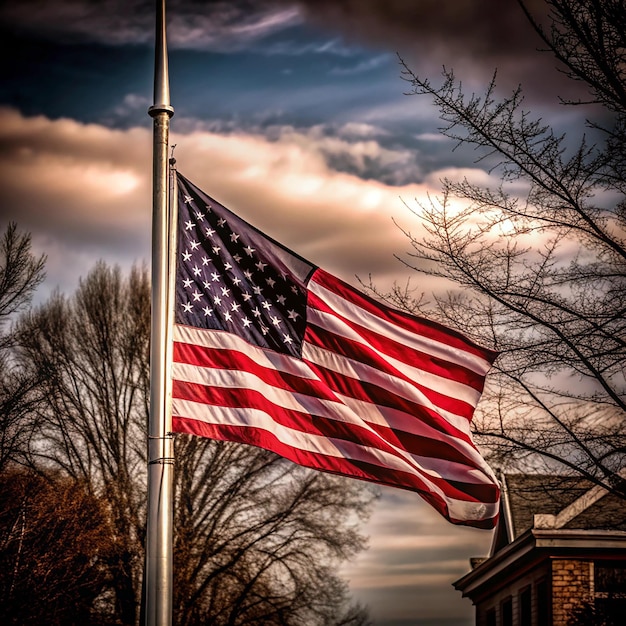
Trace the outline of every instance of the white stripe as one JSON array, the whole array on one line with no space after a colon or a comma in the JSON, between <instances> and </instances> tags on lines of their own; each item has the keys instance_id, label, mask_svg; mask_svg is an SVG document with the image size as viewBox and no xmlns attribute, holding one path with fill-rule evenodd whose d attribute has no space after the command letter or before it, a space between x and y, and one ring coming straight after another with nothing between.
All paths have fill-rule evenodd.
<instances>
[{"instance_id":1,"label":"white stripe","mask_svg":"<svg viewBox=\"0 0 626 626\"><path fill-rule=\"evenodd\" d=\"M435 411L457 428L461 428L458 420L468 421L465 417L457 415L435 405L418 390L405 381L383 373L375 368L349 360L331 351L321 349L304 342L301 359L267 350L254 346L237 336L228 332L206 329L201 329L174 324L174 341L209 348L234 350L246 355L259 366L295 375L305 379L320 380L305 361L307 360L346 376L358 380L366 380L387 389L392 393Z\"/></svg>"},{"instance_id":2,"label":"white stripe","mask_svg":"<svg viewBox=\"0 0 626 626\"><path fill-rule=\"evenodd\" d=\"M438 432L442 438L451 437L456 441L463 441L450 434L444 433L430 426L421 418L400 409L388 407L365 401L335 392L337 398L370 423L386 426L399 431L420 435L427 431L433 435L429 438L436 438ZM443 421L467 436L471 437L470 422L465 418L449 414L448 419ZM471 445L464 442L465 445Z\"/></svg>"},{"instance_id":3,"label":"white stripe","mask_svg":"<svg viewBox=\"0 0 626 626\"><path fill-rule=\"evenodd\" d=\"M365 421L371 424L387 426L393 430L421 436L437 441L445 442L466 457L472 463L482 470L483 474L490 477L492 483L497 481L491 469L477 449L470 443L451 434L439 431L418 418L399 410L370 403L339 394L335 395ZM469 423L463 417L457 421L464 423L469 436Z\"/></svg>"},{"instance_id":4,"label":"white stripe","mask_svg":"<svg viewBox=\"0 0 626 626\"><path fill-rule=\"evenodd\" d=\"M210 386L229 388L242 388L254 390L261 394L275 404L285 409L299 411L364 427L377 438L382 438L363 418L365 412L375 420L377 410L374 405L336 394L337 402L288 391L268 384L252 373L229 369L229 370L206 368L194 365L175 362L172 366L172 379ZM205 348L210 346L224 348L224 344L253 349L257 357L253 360L262 367L273 369L276 359L262 359L263 356L281 356L269 351L269 355L262 348L254 348L239 338L223 332L192 329L188 327L175 327L175 337L178 341L183 338L190 339L194 336L203 341ZM422 457L411 454L390 442L386 442L410 463L417 462L426 471L426 467L434 468L432 457ZM288 356L283 363L284 369L296 359ZM455 422L468 425L466 418L455 418ZM430 429L436 438L441 432ZM306 371L311 379L314 375L307 367ZM350 408L350 403L354 406L358 406L358 412ZM379 418L376 422L388 424ZM437 475L445 479L445 473ZM418 418L413 418L414 422L419 423Z\"/></svg>"},{"instance_id":5,"label":"white stripe","mask_svg":"<svg viewBox=\"0 0 626 626\"><path fill-rule=\"evenodd\" d=\"M481 392L461 382L440 376L422 369L417 368L386 354L370 344L345 322L332 314L308 307L307 312L307 319L322 328L361 345L366 346L382 359L415 382L444 395L464 401L475 407L480 399Z\"/></svg>"},{"instance_id":6,"label":"white stripe","mask_svg":"<svg viewBox=\"0 0 626 626\"><path fill-rule=\"evenodd\" d=\"M376 368L348 358L331 351L312 345L305 341L302 346L302 355L303 359L312 363L331 370L346 377L375 384L386 390L391 394L405 398L421 406L428 408L437 413L454 425L459 418L468 419L453 413L437 405L427 397L418 389L406 381L395 377Z\"/></svg>"},{"instance_id":7,"label":"white stripe","mask_svg":"<svg viewBox=\"0 0 626 626\"><path fill-rule=\"evenodd\" d=\"M174 325L174 332L173 337L175 342L197 345L206 348L230 350L247 355L253 362L262 367L292 374L301 378L319 380L318 376L301 359L269 350L253 345L236 335L225 331L195 328L181 325Z\"/></svg>"},{"instance_id":8,"label":"white stripe","mask_svg":"<svg viewBox=\"0 0 626 626\"><path fill-rule=\"evenodd\" d=\"M297 450L314 454L319 454L336 458L343 458L367 462L390 470L407 471L406 466L400 459L376 449L341 440L301 432L278 424L262 411L250 409L236 409L225 407L216 407L174 398L172 405L173 415L197 420L208 424L232 426L253 427L272 433L281 443ZM437 486L429 481L427 477L410 472L424 482L425 491L436 493L445 501L452 516L457 519L481 519L478 515L481 510L490 518L497 513L497 505L475 504L449 497ZM489 514L493 508L495 513Z\"/></svg>"},{"instance_id":9,"label":"white stripe","mask_svg":"<svg viewBox=\"0 0 626 626\"><path fill-rule=\"evenodd\" d=\"M363 428L367 431L386 448L392 448L410 467L405 467L404 471L416 473L414 468L446 480L445 470L451 467L451 462L413 454L387 440L374 430L362 417L340 401L335 402L282 389L267 383L253 373L237 370L210 369L188 364L174 363L172 373L173 379L190 383L222 388L253 390L260 394L269 402L278 407L328 419ZM456 480L462 480L456 472L450 477ZM441 473L435 468L441 466ZM476 482L471 480L466 482Z\"/></svg>"},{"instance_id":10,"label":"white stripe","mask_svg":"<svg viewBox=\"0 0 626 626\"><path fill-rule=\"evenodd\" d=\"M235 389L248 389L258 392L268 401L281 408L300 412L366 428L379 439L381 437L371 427L339 400L333 401L280 388L264 381L254 373L238 370L211 369L189 364L174 363L172 372L175 380L215 387Z\"/></svg>"},{"instance_id":11,"label":"white stripe","mask_svg":"<svg viewBox=\"0 0 626 626\"><path fill-rule=\"evenodd\" d=\"M401 344L408 346L425 353L465 367L483 376L488 372L491 366L489 362L479 356L461 349L427 337L376 316L348 300L315 282L315 274L309 283L309 290L320 298L333 310L350 320L364 327L368 328Z\"/></svg>"},{"instance_id":12,"label":"white stripe","mask_svg":"<svg viewBox=\"0 0 626 626\"><path fill-rule=\"evenodd\" d=\"M302 451L322 454L338 458L345 458L367 462L387 469L408 473L423 479L416 469L397 457L380 449L348 441L300 431L274 421L271 415L259 409L210 406L189 400L174 398L172 403L173 415L192 418L210 424L232 426L254 427L272 433L281 443Z\"/></svg>"}]
</instances>

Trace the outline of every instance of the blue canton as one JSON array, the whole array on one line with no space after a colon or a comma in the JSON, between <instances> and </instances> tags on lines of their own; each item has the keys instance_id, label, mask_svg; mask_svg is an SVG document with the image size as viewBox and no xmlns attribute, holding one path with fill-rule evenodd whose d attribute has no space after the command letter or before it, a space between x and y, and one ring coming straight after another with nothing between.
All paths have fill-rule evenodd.
<instances>
[{"instance_id":1,"label":"blue canton","mask_svg":"<svg viewBox=\"0 0 626 626\"><path fill-rule=\"evenodd\" d=\"M299 357L306 324L306 284L301 271L293 271L290 260L310 271L315 267L268 238L217 202L204 194L179 175L177 274L176 279L176 322L184 325L230 332L255 345Z\"/></svg>"}]
</instances>

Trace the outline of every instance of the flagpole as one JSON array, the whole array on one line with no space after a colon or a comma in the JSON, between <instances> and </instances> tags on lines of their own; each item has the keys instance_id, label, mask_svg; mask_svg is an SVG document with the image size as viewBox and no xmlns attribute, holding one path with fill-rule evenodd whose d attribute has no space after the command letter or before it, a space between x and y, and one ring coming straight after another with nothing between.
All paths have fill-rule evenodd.
<instances>
[{"instance_id":1,"label":"flagpole","mask_svg":"<svg viewBox=\"0 0 626 626\"><path fill-rule=\"evenodd\" d=\"M169 284L170 246L170 213L168 209L168 163L169 121L175 111L170 104L165 12L165 0L156 0L154 103L147 112L153 119L153 193L152 238L151 335L150 358L150 409L148 429L148 491L145 580L145 608L146 626L170 626L172 621L172 588L173 466L174 460L168 394L168 372L167 359L171 309Z\"/></svg>"}]
</instances>

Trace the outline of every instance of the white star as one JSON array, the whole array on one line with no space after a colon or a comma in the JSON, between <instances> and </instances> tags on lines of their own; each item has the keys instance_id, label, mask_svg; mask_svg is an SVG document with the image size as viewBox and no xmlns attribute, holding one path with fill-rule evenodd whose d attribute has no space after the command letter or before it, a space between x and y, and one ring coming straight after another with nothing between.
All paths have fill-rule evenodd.
<instances>
[{"instance_id":1,"label":"white star","mask_svg":"<svg viewBox=\"0 0 626 626\"><path fill-rule=\"evenodd\" d=\"M216 272L215 272L211 274L212 281L214 282L219 281L220 277L218 273Z\"/></svg>"},{"instance_id":2,"label":"white star","mask_svg":"<svg viewBox=\"0 0 626 626\"><path fill-rule=\"evenodd\" d=\"M276 282L276 281L270 277L266 279L266 283L271 287L269 288L273 288Z\"/></svg>"},{"instance_id":3,"label":"white star","mask_svg":"<svg viewBox=\"0 0 626 626\"><path fill-rule=\"evenodd\" d=\"M188 302L189 303L187 303L183 305L184 312L191 312L193 307L192 308L192 304Z\"/></svg>"},{"instance_id":4,"label":"white star","mask_svg":"<svg viewBox=\"0 0 626 626\"><path fill-rule=\"evenodd\" d=\"M188 262L191 259L192 255L188 252L186 251L182 254L184 262Z\"/></svg>"},{"instance_id":5,"label":"white star","mask_svg":"<svg viewBox=\"0 0 626 626\"><path fill-rule=\"evenodd\" d=\"M194 300L195 301L199 301L203 296L204 295L196 290L192 295Z\"/></svg>"},{"instance_id":6,"label":"white star","mask_svg":"<svg viewBox=\"0 0 626 626\"><path fill-rule=\"evenodd\" d=\"M252 276L253 276L252 272L249 270L245 270L243 273L245 277L249 280L252 280Z\"/></svg>"},{"instance_id":7,"label":"white star","mask_svg":"<svg viewBox=\"0 0 626 626\"><path fill-rule=\"evenodd\" d=\"M187 221L185 224L186 231L187 230L189 230L193 228L194 227L194 223L191 221Z\"/></svg>"},{"instance_id":8,"label":"white star","mask_svg":"<svg viewBox=\"0 0 626 626\"><path fill-rule=\"evenodd\" d=\"M277 301L282 305L284 305L285 304L286 298L283 294L277 296Z\"/></svg>"},{"instance_id":9,"label":"white star","mask_svg":"<svg viewBox=\"0 0 626 626\"><path fill-rule=\"evenodd\" d=\"M226 223L226 220L224 218L220 218L217 223L219 227L223 227Z\"/></svg>"},{"instance_id":10,"label":"white star","mask_svg":"<svg viewBox=\"0 0 626 626\"><path fill-rule=\"evenodd\" d=\"M265 326L262 324L261 323L260 327L262 334L265 335L269 332L269 329Z\"/></svg>"},{"instance_id":11,"label":"white star","mask_svg":"<svg viewBox=\"0 0 626 626\"><path fill-rule=\"evenodd\" d=\"M205 255L202 259L202 263L204 267L205 266L208 265L211 261L211 259L206 256Z\"/></svg>"},{"instance_id":12,"label":"white star","mask_svg":"<svg viewBox=\"0 0 626 626\"><path fill-rule=\"evenodd\" d=\"M290 344L293 343L293 340L291 336L287 334L283 334L283 339L286 344Z\"/></svg>"},{"instance_id":13,"label":"white star","mask_svg":"<svg viewBox=\"0 0 626 626\"><path fill-rule=\"evenodd\" d=\"M212 235L216 232L212 229L207 227L205 230L205 235L208 237L212 237Z\"/></svg>"},{"instance_id":14,"label":"white star","mask_svg":"<svg viewBox=\"0 0 626 626\"><path fill-rule=\"evenodd\" d=\"M230 294L230 289L226 288L227 287L222 287L221 290L223 296L228 297Z\"/></svg>"},{"instance_id":15,"label":"white star","mask_svg":"<svg viewBox=\"0 0 626 626\"><path fill-rule=\"evenodd\" d=\"M224 270L227 270L232 269L232 265L228 262L226 262L224 266Z\"/></svg>"},{"instance_id":16,"label":"white star","mask_svg":"<svg viewBox=\"0 0 626 626\"><path fill-rule=\"evenodd\" d=\"M226 321L230 321L232 320L232 316L228 311L224 313L224 318Z\"/></svg>"},{"instance_id":17,"label":"white star","mask_svg":"<svg viewBox=\"0 0 626 626\"><path fill-rule=\"evenodd\" d=\"M252 256L252 255L256 250L252 248L248 245L249 246L244 247L244 251L249 255L247 256Z\"/></svg>"},{"instance_id":18,"label":"white star","mask_svg":"<svg viewBox=\"0 0 626 626\"><path fill-rule=\"evenodd\" d=\"M232 256L234 257L233 258L238 265L241 262L242 258L240 255L236 254Z\"/></svg>"},{"instance_id":19,"label":"white star","mask_svg":"<svg viewBox=\"0 0 626 626\"><path fill-rule=\"evenodd\" d=\"M203 286L206 288L204 289L209 289L211 288L211 284L207 281L205 281L207 280L203 281Z\"/></svg>"},{"instance_id":20,"label":"white star","mask_svg":"<svg viewBox=\"0 0 626 626\"><path fill-rule=\"evenodd\" d=\"M205 216L204 214L199 211L197 212L196 213L196 217L198 220L199 221L203 221Z\"/></svg>"},{"instance_id":21,"label":"white star","mask_svg":"<svg viewBox=\"0 0 626 626\"><path fill-rule=\"evenodd\" d=\"M243 300L247 302L253 297L247 292L243 292L242 294Z\"/></svg>"},{"instance_id":22,"label":"white star","mask_svg":"<svg viewBox=\"0 0 626 626\"><path fill-rule=\"evenodd\" d=\"M231 310L237 312L241 305L239 303L235 302L234 302L231 307Z\"/></svg>"},{"instance_id":23,"label":"white star","mask_svg":"<svg viewBox=\"0 0 626 626\"><path fill-rule=\"evenodd\" d=\"M262 293L262 288L256 285L254 286L253 287L253 292L257 295L261 295Z\"/></svg>"},{"instance_id":24,"label":"white star","mask_svg":"<svg viewBox=\"0 0 626 626\"><path fill-rule=\"evenodd\" d=\"M261 316L261 312L259 311L258 307L256 307L252 310L252 314L256 317L260 317Z\"/></svg>"},{"instance_id":25,"label":"white star","mask_svg":"<svg viewBox=\"0 0 626 626\"><path fill-rule=\"evenodd\" d=\"M214 246L212 249L213 253L216 255L218 255L221 249L219 246Z\"/></svg>"},{"instance_id":26,"label":"white star","mask_svg":"<svg viewBox=\"0 0 626 626\"><path fill-rule=\"evenodd\" d=\"M203 308L204 315L207 316L212 316L213 314L213 310L208 306L207 306Z\"/></svg>"},{"instance_id":27,"label":"white star","mask_svg":"<svg viewBox=\"0 0 626 626\"><path fill-rule=\"evenodd\" d=\"M238 285L242 282L241 279L235 276L232 280L232 281L235 286L240 286Z\"/></svg>"},{"instance_id":28,"label":"white star","mask_svg":"<svg viewBox=\"0 0 626 626\"><path fill-rule=\"evenodd\" d=\"M255 265L259 271L263 272L265 267L267 266L267 264L260 261L255 264Z\"/></svg>"},{"instance_id":29,"label":"white star","mask_svg":"<svg viewBox=\"0 0 626 626\"><path fill-rule=\"evenodd\" d=\"M213 299L215 304L218 305L222 304L221 303L221 299L220 297L216 295Z\"/></svg>"},{"instance_id":30,"label":"white star","mask_svg":"<svg viewBox=\"0 0 626 626\"><path fill-rule=\"evenodd\" d=\"M293 310L289 310L288 312L288 316L291 320L295 321L300 314L296 312Z\"/></svg>"},{"instance_id":31,"label":"white star","mask_svg":"<svg viewBox=\"0 0 626 626\"><path fill-rule=\"evenodd\" d=\"M193 283L194 282L190 279L188 278L182 281L185 288L189 288Z\"/></svg>"},{"instance_id":32,"label":"white star","mask_svg":"<svg viewBox=\"0 0 626 626\"><path fill-rule=\"evenodd\" d=\"M272 303L268 302L269 301L265 301L262 303L262 307L269 311L271 308L272 307Z\"/></svg>"},{"instance_id":33,"label":"white star","mask_svg":"<svg viewBox=\"0 0 626 626\"><path fill-rule=\"evenodd\" d=\"M195 276L199 276L202 273L200 268L196 265L197 266L194 266L192 270Z\"/></svg>"},{"instance_id":34,"label":"white star","mask_svg":"<svg viewBox=\"0 0 626 626\"><path fill-rule=\"evenodd\" d=\"M239 240L240 235L233 232L232 232L230 236L231 243L232 242L237 242L238 238Z\"/></svg>"},{"instance_id":35,"label":"white star","mask_svg":"<svg viewBox=\"0 0 626 626\"><path fill-rule=\"evenodd\" d=\"M245 329L251 325L251 321L246 317L245 317L241 319L241 321Z\"/></svg>"},{"instance_id":36,"label":"white star","mask_svg":"<svg viewBox=\"0 0 626 626\"><path fill-rule=\"evenodd\" d=\"M276 316L272 316L271 319L273 324L276 326L280 325L282 321Z\"/></svg>"},{"instance_id":37,"label":"white star","mask_svg":"<svg viewBox=\"0 0 626 626\"><path fill-rule=\"evenodd\" d=\"M200 245L200 243L194 240L190 242L191 249L195 251Z\"/></svg>"},{"instance_id":38,"label":"white star","mask_svg":"<svg viewBox=\"0 0 626 626\"><path fill-rule=\"evenodd\" d=\"M293 293L298 294L298 289L296 285L292 285L291 289Z\"/></svg>"},{"instance_id":39,"label":"white star","mask_svg":"<svg viewBox=\"0 0 626 626\"><path fill-rule=\"evenodd\" d=\"M187 195L185 195L184 198L184 203L189 204L193 200L191 196Z\"/></svg>"}]
</instances>

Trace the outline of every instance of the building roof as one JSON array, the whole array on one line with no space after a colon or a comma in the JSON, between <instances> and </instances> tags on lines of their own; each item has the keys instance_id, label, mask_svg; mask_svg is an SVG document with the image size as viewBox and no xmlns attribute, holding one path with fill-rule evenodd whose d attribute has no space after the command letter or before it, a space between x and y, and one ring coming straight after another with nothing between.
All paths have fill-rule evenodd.
<instances>
[{"instance_id":1,"label":"building roof","mask_svg":"<svg viewBox=\"0 0 626 626\"><path fill-rule=\"evenodd\" d=\"M584 530L626 530L626 501L603 488L582 477L533 474L503 474L500 478L502 485L502 493L500 522L494 538L491 555L532 528L552 528Z\"/></svg>"}]
</instances>

